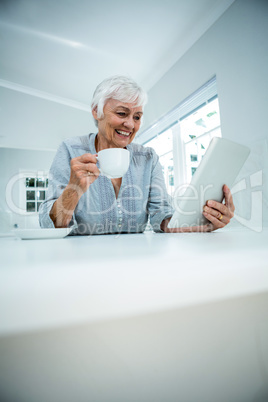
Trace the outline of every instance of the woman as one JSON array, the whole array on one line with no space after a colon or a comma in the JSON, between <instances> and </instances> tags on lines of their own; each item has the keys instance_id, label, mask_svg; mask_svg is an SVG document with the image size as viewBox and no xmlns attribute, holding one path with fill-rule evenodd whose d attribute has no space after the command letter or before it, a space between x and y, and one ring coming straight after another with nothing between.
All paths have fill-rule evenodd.
<instances>
[{"instance_id":1,"label":"woman","mask_svg":"<svg viewBox=\"0 0 268 402\"><path fill-rule=\"evenodd\" d=\"M144 232L149 217L154 231L163 232L209 231L224 227L229 222L233 215L234 207L230 190L224 185L225 205L214 201L204 207L204 214L211 224L188 228L168 229L167 225L173 213L166 190L161 166L158 157L152 148L146 148L140 145L132 143L140 127L143 113L143 108L147 100L147 95L133 80L122 76L114 76L103 81L95 90L92 102L92 113L98 129L98 133L66 140L60 146L53 162L50 172L50 182L46 201L41 205L39 214L41 227L54 227L59 228L66 227L76 224L78 228L72 233L82 234L129 233ZM130 166L123 178L110 179L100 174L97 156L98 151L109 148L127 148L130 152Z\"/></svg>"}]
</instances>

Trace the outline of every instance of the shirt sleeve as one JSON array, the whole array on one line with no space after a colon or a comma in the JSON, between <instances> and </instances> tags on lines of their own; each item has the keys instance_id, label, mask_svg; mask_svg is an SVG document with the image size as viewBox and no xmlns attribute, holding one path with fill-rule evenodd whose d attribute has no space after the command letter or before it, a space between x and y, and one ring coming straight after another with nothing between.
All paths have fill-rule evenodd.
<instances>
[{"instance_id":1,"label":"shirt sleeve","mask_svg":"<svg viewBox=\"0 0 268 402\"><path fill-rule=\"evenodd\" d=\"M161 165L159 161L159 158L153 150L153 162L151 178L151 182L149 194L148 204L147 206L150 218L150 222L152 227L155 232L164 232L159 228L163 220L168 218L173 215L173 210L171 204L171 198L167 192Z\"/></svg>"},{"instance_id":2,"label":"shirt sleeve","mask_svg":"<svg viewBox=\"0 0 268 402\"><path fill-rule=\"evenodd\" d=\"M54 203L59 197L62 193L67 185L69 181L70 175L70 165L71 157L67 145L63 142L60 146L52 163L49 174L49 183L46 200L41 204L39 211L39 223L42 228L55 228L54 224L49 215L52 207ZM74 216L69 225L71 227L74 223Z\"/></svg>"}]
</instances>

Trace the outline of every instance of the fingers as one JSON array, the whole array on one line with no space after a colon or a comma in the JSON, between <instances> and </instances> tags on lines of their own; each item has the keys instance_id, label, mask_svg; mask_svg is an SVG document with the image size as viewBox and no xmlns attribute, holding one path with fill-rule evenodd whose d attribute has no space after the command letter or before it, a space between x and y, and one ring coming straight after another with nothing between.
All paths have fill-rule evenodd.
<instances>
[{"instance_id":1,"label":"fingers","mask_svg":"<svg viewBox=\"0 0 268 402\"><path fill-rule=\"evenodd\" d=\"M228 210L229 211L226 205L222 203L216 201L211 200L207 201L206 205L204 208L205 211L211 213L213 209L219 212L220 212L218 215L220 216L220 213L224 215L228 214Z\"/></svg>"},{"instance_id":2,"label":"fingers","mask_svg":"<svg viewBox=\"0 0 268 402\"><path fill-rule=\"evenodd\" d=\"M221 210L208 207L209 206L204 206L203 211L204 216L208 219L208 215L213 217L225 224L229 223L231 217L229 212L226 207L226 210L222 208L221 209Z\"/></svg>"},{"instance_id":3,"label":"fingers","mask_svg":"<svg viewBox=\"0 0 268 402\"><path fill-rule=\"evenodd\" d=\"M227 185L224 185L223 188L223 190L225 202L226 207L232 212L236 211L235 210L235 207L233 202L233 198L230 190Z\"/></svg>"},{"instance_id":4,"label":"fingers","mask_svg":"<svg viewBox=\"0 0 268 402\"><path fill-rule=\"evenodd\" d=\"M219 218L214 215L211 213L203 212L203 215L210 221L213 226L214 231L216 229L222 228L227 224L228 224L230 220L224 216L225 215L220 214Z\"/></svg>"},{"instance_id":5,"label":"fingers","mask_svg":"<svg viewBox=\"0 0 268 402\"><path fill-rule=\"evenodd\" d=\"M99 176L100 172L98 168L95 163L88 163L86 164L82 164L83 166L84 171L85 169L85 174L93 176Z\"/></svg>"},{"instance_id":6,"label":"fingers","mask_svg":"<svg viewBox=\"0 0 268 402\"><path fill-rule=\"evenodd\" d=\"M231 192L227 185L223 185L223 191L225 200L225 204L210 200L206 202L208 203L204 206L203 211L204 216L212 223L215 229L221 228L228 224L233 217L235 208L233 202L233 200Z\"/></svg>"},{"instance_id":7,"label":"fingers","mask_svg":"<svg viewBox=\"0 0 268 402\"><path fill-rule=\"evenodd\" d=\"M96 155L91 154L87 153L80 156L76 157L72 159L71 160L71 167L77 165L81 167L84 166L84 167L89 163L96 164L97 162L97 160Z\"/></svg>"},{"instance_id":8,"label":"fingers","mask_svg":"<svg viewBox=\"0 0 268 402\"><path fill-rule=\"evenodd\" d=\"M78 161L76 162L87 163L92 162L96 164L97 163L97 159L96 154L93 154L87 153L85 154L84 154L73 159L74 160Z\"/></svg>"},{"instance_id":9,"label":"fingers","mask_svg":"<svg viewBox=\"0 0 268 402\"><path fill-rule=\"evenodd\" d=\"M233 210L230 208L225 204L215 201L209 200L204 208L203 208L205 212L211 214L216 217L220 220L222 219L221 216L222 215L230 220L234 215ZM233 209L234 209L234 205L232 204L233 205Z\"/></svg>"},{"instance_id":10,"label":"fingers","mask_svg":"<svg viewBox=\"0 0 268 402\"><path fill-rule=\"evenodd\" d=\"M99 170L96 165L97 161L96 155L90 154L88 153L72 159L70 164L71 166L71 170L79 175L85 176L88 175L88 171L89 172L97 176L99 175Z\"/></svg>"},{"instance_id":11,"label":"fingers","mask_svg":"<svg viewBox=\"0 0 268 402\"><path fill-rule=\"evenodd\" d=\"M76 189L77 193L82 193L86 192L89 187L99 176L100 172L96 164L97 160L96 155L88 153L72 159L70 163L71 170L70 175L69 185Z\"/></svg>"},{"instance_id":12,"label":"fingers","mask_svg":"<svg viewBox=\"0 0 268 402\"><path fill-rule=\"evenodd\" d=\"M81 176L86 176L90 174L88 173L92 173L94 175L99 176L99 170L95 163L80 163L82 162L72 160L71 163L71 169L78 177Z\"/></svg>"}]
</instances>

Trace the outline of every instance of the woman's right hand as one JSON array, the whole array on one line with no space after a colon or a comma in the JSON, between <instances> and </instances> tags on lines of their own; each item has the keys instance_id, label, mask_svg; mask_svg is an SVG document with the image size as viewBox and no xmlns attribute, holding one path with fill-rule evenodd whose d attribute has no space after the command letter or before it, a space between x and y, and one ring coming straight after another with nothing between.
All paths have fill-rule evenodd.
<instances>
[{"instance_id":1,"label":"woman's right hand","mask_svg":"<svg viewBox=\"0 0 268 402\"><path fill-rule=\"evenodd\" d=\"M80 156L72 159L70 163L71 172L70 175L70 179L68 184L68 188L76 191L79 197L86 192L89 187L99 176L100 172L96 164L97 162L97 155L87 153Z\"/></svg>"},{"instance_id":2,"label":"woman's right hand","mask_svg":"<svg viewBox=\"0 0 268 402\"><path fill-rule=\"evenodd\" d=\"M71 170L69 183L68 184L61 195L54 203L50 212L50 216L56 228L62 228L68 226L72 218L73 213L82 195L86 192L89 187L99 176L100 172L96 164L97 162L97 155L88 153L72 159L70 164Z\"/></svg>"}]
</instances>

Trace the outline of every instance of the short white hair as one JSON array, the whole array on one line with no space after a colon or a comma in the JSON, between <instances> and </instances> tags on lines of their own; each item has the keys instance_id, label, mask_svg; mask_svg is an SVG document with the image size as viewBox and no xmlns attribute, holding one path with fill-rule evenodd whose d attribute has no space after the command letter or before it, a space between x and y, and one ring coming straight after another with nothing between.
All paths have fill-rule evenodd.
<instances>
[{"instance_id":1,"label":"short white hair","mask_svg":"<svg viewBox=\"0 0 268 402\"><path fill-rule=\"evenodd\" d=\"M106 103L110 99L115 99L122 102L127 103L132 103L138 106L144 106L147 102L147 94L134 80L129 77L117 75L115 75L104 80L98 85L93 95L91 106L91 110L97 108L97 114L98 118L103 118L103 109ZM95 122L96 126L98 126L98 122L96 119Z\"/></svg>"}]
</instances>

